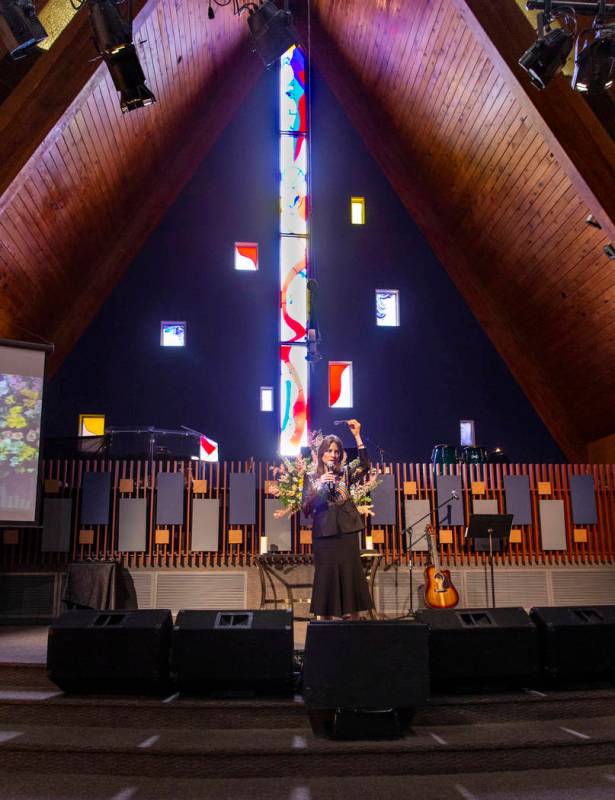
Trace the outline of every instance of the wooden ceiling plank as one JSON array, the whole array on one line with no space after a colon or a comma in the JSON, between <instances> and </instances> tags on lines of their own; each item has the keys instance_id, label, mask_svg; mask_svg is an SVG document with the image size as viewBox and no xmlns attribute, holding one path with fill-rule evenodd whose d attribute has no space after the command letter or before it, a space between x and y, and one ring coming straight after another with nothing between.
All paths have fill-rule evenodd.
<instances>
[{"instance_id":1,"label":"wooden ceiling plank","mask_svg":"<svg viewBox=\"0 0 615 800\"><path fill-rule=\"evenodd\" d=\"M452 177L452 186L455 193L463 186L469 185L480 176L494 146L494 142L499 141L501 127L506 129L511 123L515 116L515 108L514 103L506 87L502 84L495 97L494 102L481 113L476 108L476 114L473 118L466 115L461 117L460 125L464 136L463 140L456 139L458 146L456 163L457 167ZM466 129L465 119L469 124Z\"/></svg>"},{"instance_id":2,"label":"wooden ceiling plank","mask_svg":"<svg viewBox=\"0 0 615 800\"><path fill-rule=\"evenodd\" d=\"M420 131L424 130L423 125L428 120L433 120L434 128L438 123L438 121L444 119L449 107L446 103L447 98L451 99L454 95L450 94L451 85L460 86L460 76L464 72L455 62L454 58L449 58L440 71L430 87L428 87L422 101L417 102L420 106L420 112L411 132L409 143L413 146ZM463 40L464 27L458 24L454 31L451 46L455 48L454 52L457 53L460 45Z\"/></svg>"},{"instance_id":3,"label":"wooden ceiling plank","mask_svg":"<svg viewBox=\"0 0 615 800\"><path fill-rule=\"evenodd\" d=\"M511 245L507 251L512 259L527 253L527 239L531 238L537 225L545 225L552 216L551 210L556 198L568 190L570 183L555 161L548 158L548 153L544 148L542 138L537 134L538 140L541 144L540 150L531 150L523 164L525 170L519 173L515 182L506 195L506 208L497 217L498 229L503 236L509 234ZM501 212L501 207L493 205L492 213Z\"/></svg>"},{"instance_id":4,"label":"wooden ceiling plank","mask_svg":"<svg viewBox=\"0 0 615 800\"><path fill-rule=\"evenodd\" d=\"M91 138L92 146L96 153L96 159L97 173L104 176L108 187L110 196L114 207L123 205L125 198L121 191L123 172L119 157L112 152L107 135L114 130L109 124L109 120L102 118L99 104L96 97L95 91L93 91L81 108Z\"/></svg>"},{"instance_id":5,"label":"wooden ceiling plank","mask_svg":"<svg viewBox=\"0 0 615 800\"><path fill-rule=\"evenodd\" d=\"M472 57L468 58L461 64L461 57L458 53L467 52L469 40L469 34L466 27L460 25L461 36L457 44L457 49L454 56L450 59L449 68L443 86L443 95L438 95L439 111L433 118L433 125L443 133L439 138L443 141L447 141L445 130L458 111L459 105L465 104L461 97L469 97L468 103L474 110L478 96L488 80L490 70L486 59L481 59L481 54L473 50Z\"/></svg>"},{"instance_id":6,"label":"wooden ceiling plank","mask_svg":"<svg viewBox=\"0 0 615 800\"><path fill-rule=\"evenodd\" d=\"M47 231L47 239L51 242L58 231L58 224L66 224L65 220L55 222L53 218L57 213L63 217L62 210L54 209L52 205L53 201L49 194L49 187L43 178L44 166L41 161L36 163L28 172L24 187L29 195L36 213L38 214L41 226ZM52 246L61 264L68 258L70 251L70 242L63 237L58 241L53 241ZM36 264L31 266L36 270Z\"/></svg>"},{"instance_id":7,"label":"wooden ceiling plank","mask_svg":"<svg viewBox=\"0 0 615 800\"><path fill-rule=\"evenodd\" d=\"M412 8L400 9L399 4L394 12L398 19L398 23L390 36L385 35L385 24L386 15L383 8L378 15L378 34L371 37L372 43L376 46L382 47L381 62L374 83L374 89L385 95L391 90L391 86L400 70L399 65L403 63L413 25L415 25L417 19L425 10L425 2L416 2ZM371 58L366 55L364 59L365 64L371 63ZM402 11L405 15L403 19L403 27L401 19ZM387 42L383 48L381 42Z\"/></svg>"},{"instance_id":8,"label":"wooden ceiling plank","mask_svg":"<svg viewBox=\"0 0 615 800\"><path fill-rule=\"evenodd\" d=\"M480 50L472 46L473 42L468 35L468 27L464 25L466 36L465 41L466 56L460 68L464 74L460 83L461 91L456 92L455 96L456 104L455 113L449 117L441 137L444 141L451 142L454 150L461 149L464 137L474 138L475 121L480 111L487 117L497 100L500 91L492 92L491 82L497 80L497 76L493 71L492 66ZM487 95L484 108L479 102L486 91Z\"/></svg>"},{"instance_id":9,"label":"wooden ceiling plank","mask_svg":"<svg viewBox=\"0 0 615 800\"><path fill-rule=\"evenodd\" d=\"M146 21L144 28L144 35L149 45L148 52L149 67L152 77L151 85L157 100L155 106L160 127L166 128L172 126L172 119L170 105L167 94L169 84L164 66L164 54L162 46L158 14L151 14ZM148 110L152 109L151 105Z\"/></svg>"},{"instance_id":10,"label":"wooden ceiling plank","mask_svg":"<svg viewBox=\"0 0 615 800\"><path fill-rule=\"evenodd\" d=\"M178 11L181 15L185 40L185 51L183 57L185 63L186 81L189 90L188 92L189 104L198 95L200 82L198 74L195 67L195 49L197 45L197 37L194 22L195 4L185 0L179 0L179 6Z\"/></svg>"},{"instance_id":11,"label":"wooden ceiling plank","mask_svg":"<svg viewBox=\"0 0 615 800\"><path fill-rule=\"evenodd\" d=\"M437 0L430 5L429 16L425 18L425 23L416 32L416 37L407 62L411 71L406 70L407 79L401 93L398 105L398 113L404 114L408 111L413 111L416 88L424 73L429 57L429 42L434 30L438 29L438 21L443 14L443 0Z\"/></svg>"},{"instance_id":12,"label":"wooden ceiling plank","mask_svg":"<svg viewBox=\"0 0 615 800\"><path fill-rule=\"evenodd\" d=\"M557 202L557 198L566 188L566 181L558 182L559 171L555 165L542 158L540 152L529 152L526 171L512 178L506 192L502 194L501 207L494 208L492 214L485 218L489 220L489 227L481 237L481 243L490 239L508 243L515 241L520 237L525 223L536 217L537 209L544 204L546 208ZM526 246L520 259L526 258L528 254Z\"/></svg>"},{"instance_id":13,"label":"wooden ceiling plank","mask_svg":"<svg viewBox=\"0 0 615 800\"><path fill-rule=\"evenodd\" d=\"M517 214L522 214L524 210L530 207L540 193L544 191L551 192L557 187L549 184L546 176L557 173L557 169L544 158L545 153L544 144L541 139L533 139L533 148L528 148L521 158L517 174L513 174L501 196L497 198L483 195L484 201L482 217L489 220L489 227L483 229L478 239L477 245L496 233L503 240L503 232L507 226L517 224ZM536 150L535 145L539 145L540 149Z\"/></svg>"},{"instance_id":14,"label":"wooden ceiling plank","mask_svg":"<svg viewBox=\"0 0 615 800\"><path fill-rule=\"evenodd\" d=\"M544 281L550 271L543 268L548 265L552 270L554 266L560 266L562 252L571 245L578 245L583 246L583 240L579 241L579 236L585 234L584 221L580 216L574 189L567 180L563 180L560 185L562 189L556 199L556 203L551 202L546 215L553 215L559 222L546 230L545 235L537 245L537 252L532 264L525 269L522 265L519 271L521 280L526 280L533 272L541 271Z\"/></svg>"},{"instance_id":15,"label":"wooden ceiling plank","mask_svg":"<svg viewBox=\"0 0 615 800\"><path fill-rule=\"evenodd\" d=\"M463 159L461 154L457 163L458 167L452 174L451 192L455 197L464 190L467 195L468 187L480 184L483 179L483 175L489 163L493 147L497 147L497 143L502 135L502 130L506 130L515 118L517 110L512 97L503 86L493 106L489 109L479 128L482 132L482 137L474 137L470 140L465 153L465 164L461 163ZM457 208L456 213L461 219L468 209L464 206Z\"/></svg>"},{"instance_id":16,"label":"wooden ceiling plank","mask_svg":"<svg viewBox=\"0 0 615 800\"><path fill-rule=\"evenodd\" d=\"M422 111L427 112L431 109L433 101L432 92L440 77L442 70L446 64L444 52L444 43L449 36L453 35L451 27L454 23L454 18L446 15L441 21L434 33L433 37L429 42L428 57L422 74L414 90L412 98L413 104L418 111L418 119L422 116ZM415 125L415 130L420 126Z\"/></svg>"},{"instance_id":17,"label":"wooden ceiling plank","mask_svg":"<svg viewBox=\"0 0 615 800\"><path fill-rule=\"evenodd\" d=\"M466 190L462 183L466 182L466 173L476 166L469 154L463 150L459 137L463 136L468 141L475 140L481 125L482 114L490 115L494 106L500 107L506 97L505 85L495 77L492 82L493 68L487 60L477 76L474 85L470 84L473 96L466 114L460 113L457 106L451 108L451 112L442 128L441 137L444 142L452 141L454 128L459 127L459 136L456 140L457 149L452 152L449 158L435 160L435 176L438 182L445 181L455 187L458 192ZM486 97L483 93L490 87ZM464 85L463 94L467 89Z\"/></svg>"},{"instance_id":18,"label":"wooden ceiling plank","mask_svg":"<svg viewBox=\"0 0 615 800\"><path fill-rule=\"evenodd\" d=\"M76 151L77 152L86 172L88 172L94 191L97 191L104 204L107 213L113 217L113 207L112 194L105 175L100 176L96 165L97 159L84 116L83 107L79 107L75 111L69 124Z\"/></svg>"},{"instance_id":19,"label":"wooden ceiling plank","mask_svg":"<svg viewBox=\"0 0 615 800\"><path fill-rule=\"evenodd\" d=\"M418 45L417 37L428 22L429 16L432 12L434 4L427 0L416 4L416 13L412 14L407 3L404 9L403 28L405 36L400 34L399 41L404 45L401 53L395 52L395 56L390 62L391 74L394 78L394 86L403 85L407 87L408 79L408 69L406 65L416 64L416 52ZM399 103L401 107L408 99L403 93ZM335 31L329 31L329 36L340 28L336 27ZM402 27L401 19L398 26Z\"/></svg>"},{"instance_id":20,"label":"wooden ceiling plank","mask_svg":"<svg viewBox=\"0 0 615 800\"><path fill-rule=\"evenodd\" d=\"M87 191L79 191L81 180L77 165L73 157L73 153L68 145L65 137L70 132L65 132L62 136L58 137L55 148L50 151L51 156L56 162L58 169L64 169L69 178L68 185L68 191L78 195L83 215L83 226L87 232L88 237L92 240L96 248L102 247L104 242L101 229L98 223L99 215L97 208L94 204L91 193ZM41 230L41 239L44 237Z\"/></svg>"},{"instance_id":21,"label":"wooden ceiling plank","mask_svg":"<svg viewBox=\"0 0 615 800\"><path fill-rule=\"evenodd\" d=\"M560 253L554 252L548 263L562 264L561 268L557 272L557 290L570 295L573 291L582 291L591 284L595 291L604 272L602 261L606 258L601 246L605 240L598 231L587 233L582 245L578 247L578 239L573 238L561 243ZM543 269L534 273L529 273L525 282L527 289L537 301L543 300L546 293L556 288L548 282L549 272ZM609 285L610 276L604 276L605 283ZM587 259L595 268L591 270Z\"/></svg>"},{"instance_id":22,"label":"wooden ceiling plank","mask_svg":"<svg viewBox=\"0 0 615 800\"><path fill-rule=\"evenodd\" d=\"M21 193L16 193L13 204L5 210L5 214L10 215L13 211L15 215L14 219L19 219L23 224L29 228L29 236L36 240L36 245L39 250L40 263L46 264L49 271L58 272L61 270L62 266L55 252L49 245L49 243L40 226L39 219L39 215L31 212L30 208L24 203Z\"/></svg>"}]
</instances>

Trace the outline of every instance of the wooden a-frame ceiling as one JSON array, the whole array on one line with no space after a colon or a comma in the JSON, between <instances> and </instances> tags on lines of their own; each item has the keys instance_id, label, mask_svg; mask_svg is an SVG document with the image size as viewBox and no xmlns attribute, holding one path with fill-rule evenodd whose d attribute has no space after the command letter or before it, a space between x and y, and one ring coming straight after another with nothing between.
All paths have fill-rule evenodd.
<instances>
[{"instance_id":1,"label":"wooden a-frame ceiling","mask_svg":"<svg viewBox=\"0 0 615 800\"><path fill-rule=\"evenodd\" d=\"M615 265L602 250L615 238L615 144L589 106L558 77L544 94L533 90L515 62L533 38L531 27L513 0L311 0L311 50L313 59L472 310L569 459L585 460L588 443L615 433ZM249 50L246 24L224 8L210 22L204 0L137 0L135 25L144 69L158 102L154 106L122 116L106 67L93 61L86 11L79 13L47 55L38 58L0 106L0 337L24 339L41 336L56 343L53 366L61 362L254 84L262 68ZM295 11L301 31L307 36L306 0L297 0ZM602 224L601 230L585 223L590 212Z\"/></svg>"}]
</instances>

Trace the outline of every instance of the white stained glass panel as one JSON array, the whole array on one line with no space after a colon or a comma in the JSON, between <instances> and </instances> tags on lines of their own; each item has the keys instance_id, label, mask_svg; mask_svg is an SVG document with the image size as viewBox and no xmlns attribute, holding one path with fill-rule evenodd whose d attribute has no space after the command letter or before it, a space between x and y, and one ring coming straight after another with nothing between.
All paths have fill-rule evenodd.
<instances>
[{"instance_id":1,"label":"white stained glass panel","mask_svg":"<svg viewBox=\"0 0 615 800\"><path fill-rule=\"evenodd\" d=\"M280 240L280 337L283 342L302 342L306 340L307 318L307 239L282 236Z\"/></svg>"},{"instance_id":2,"label":"white stained glass panel","mask_svg":"<svg viewBox=\"0 0 615 800\"><path fill-rule=\"evenodd\" d=\"M473 420L460 420L460 444L463 446L475 446L475 424Z\"/></svg>"},{"instance_id":3,"label":"white stained glass panel","mask_svg":"<svg viewBox=\"0 0 615 800\"><path fill-rule=\"evenodd\" d=\"M308 167L307 152L307 138L303 136L280 135L280 232L284 234L307 235L308 194L307 171Z\"/></svg>"},{"instance_id":4,"label":"white stained glass panel","mask_svg":"<svg viewBox=\"0 0 615 800\"><path fill-rule=\"evenodd\" d=\"M309 396L308 391L308 363L305 359L306 353L306 346L281 345L280 353L280 455L289 456L299 455L302 447L307 446L307 412Z\"/></svg>"},{"instance_id":5,"label":"white stained glass panel","mask_svg":"<svg viewBox=\"0 0 615 800\"><path fill-rule=\"evenodd\" d=\"M161 324L161 346L168 347L181 347L185 346L186 332L186 322L162 322Z\"/></svg>"},{"instance_id":6,"label":"white stained glass panel","mask_svg":"<svg viewBox=\"0 0 615 800\"><path fill-rule=\"evenodd\" d=\"M376 290L376 318L377 326L383 326L394 327L399 326L399 290Z\"/></svg>"},{"instance_id":7,"label":"white stained glass panel","mask_svg":"<svg viewBox=\"0 0 615 800\"><path fill-rule=\"evenodd\" d=\"M273 395L273 387L260 387L260 407L261 411L266 412L272 412L274 400Z\"/></svg>"}]
</instances>

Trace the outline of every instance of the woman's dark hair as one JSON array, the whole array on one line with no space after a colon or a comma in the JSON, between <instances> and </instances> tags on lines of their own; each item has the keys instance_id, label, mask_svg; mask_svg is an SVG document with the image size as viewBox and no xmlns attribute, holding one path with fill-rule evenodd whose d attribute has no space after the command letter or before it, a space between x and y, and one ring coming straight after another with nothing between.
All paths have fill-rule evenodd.
<instances>
[{"instance_id":1,"label":"woman's dark hair","mask_svg":"<svg viewBox=\"0 0 615 800\"><path fill-rule=\"evenodd\" d=\"M338 446L340 453L340 459L338 463L338 467L341 467L345 460L346 456L344 448L341 439L337 436L332 434L324 437L317 451L317 466L316 473L322 475L325 471L323 460L323 455L328 449L331 444L334 443Z\"/></svg>"}]
</instances>

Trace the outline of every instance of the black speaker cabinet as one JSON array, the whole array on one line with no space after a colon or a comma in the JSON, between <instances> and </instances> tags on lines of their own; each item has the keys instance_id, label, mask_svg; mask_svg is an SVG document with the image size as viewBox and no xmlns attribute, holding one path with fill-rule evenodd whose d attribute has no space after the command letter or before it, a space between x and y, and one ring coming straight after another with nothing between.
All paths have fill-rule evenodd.
<instances>
[{"instance_id":1,"label":"black speaker cabinet","mask_svg":"<svg viewBox=\"0 0 615 800\"><path fill-rule=\"evenodd\" d=\"M428 630L425 625L410 621L339 621L333 622L310 622L307 631L304 662L303 693L314 733L339 738L373 738L401 736L410 723L414 710L426 703L429 695Z\"/></svg>"},{"instance_id":2,"label":"black speaker cabinet","mask_svg":"<svg viewBox=\"0 0 615 800\"><path fill-rule=\"evenodd\" d=\"M91 693L147 693L166 691L169 686L169 664L172 629L172 619L170 610L99 611L93 610L71 610L59 617L50 627L48 636L47 669L50 679L66 692Z\"/></svg>"},{"instance_id":3,"label":"black speaker cabinet","mask_svg":"<svg viewBox=\"0 0 615 800\"><path fill-rule=\"evenodd\" d=\"M545 675L553 678L580 679L597 676L615 679L615 605L610 605L598 606L540 607L533 608L530 613L538 631L541 664Z\"/></svg>"},{"instance_id":4,"label":"black speaker cabinet","mask_svg":"<svg viewBox=\"0 0 615 800\"><path fill-rule=\"evenodd\" d=\"M538 675L538 660L537 631L529 616L523 608L510 608L436 609L420 609L416 615L417 620L428 625L430 630L429 643L431 678L433 684L453 687L462 683L476 685L491 681L507 683L526 680Z\"/></svg>"},{"instance_id":5,"label":"black speaker cabinet","mask_svg":"<svg viewBox=\"0 0 615 800\"><path fill-rule=\"evenodd\" d=\"M174 628L171 663L172 672L181 691L201 693L224 692L292 693L294 689L293 658L294 649L292 612L283 610L226 610L212 611L182 610L178 614Z\"/></svg>"}]
</instances>

